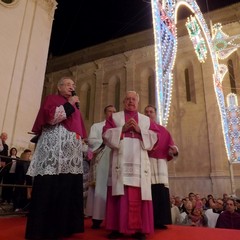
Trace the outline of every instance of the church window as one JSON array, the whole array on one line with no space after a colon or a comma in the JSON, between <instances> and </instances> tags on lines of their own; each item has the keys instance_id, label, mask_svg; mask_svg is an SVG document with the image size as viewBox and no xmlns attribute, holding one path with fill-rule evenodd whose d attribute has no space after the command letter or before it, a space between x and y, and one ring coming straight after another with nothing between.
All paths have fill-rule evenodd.
<instances>
[{"instance_id":1,"label":"church window","mask_svg":"<svg viewBox=\"0 0 240 240\"><path fill-rule=\"evenodd\" d=\"M195 86L193 74L193 72L191 68L186 68L184 72L185 78L186 95L186 98L187 102L191 102L196 103L196 99Z\"/></svg>"},{"instance_id":2,"label":"church window","mask_svg":"<svg viewBox=\"0 0 240 240\"><path fill-rule=\"evenodd\" d=\"M233 93L237 93L236 89L236 85L234 71L233 64L232 60L228 60L228 65L227 63L228 67L228 69L230 84L232 94Z\"/></svg>"},{"instance_id":3,"label":"church window","mask_svg":"<svg viewBox=\"0 0 240 240\"><path fill-rule=\"evenodd\" d=\"M186 99L189 103L191 100L191 94L190 83L189 74L189 70L187 69L185 69L185 79L186 93Z\"/></svg>"}]
</instances>

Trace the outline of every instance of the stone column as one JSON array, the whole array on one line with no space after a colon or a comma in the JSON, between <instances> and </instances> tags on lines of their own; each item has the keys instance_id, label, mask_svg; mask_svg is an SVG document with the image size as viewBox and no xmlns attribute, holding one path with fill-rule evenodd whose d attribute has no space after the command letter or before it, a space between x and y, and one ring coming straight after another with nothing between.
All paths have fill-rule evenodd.
<instances>
[{"instance_id":1,"label":"stone column","mask_svg":"<svg viewBox=\"0 0 240 240\"><path fill-rule=\"evenodd\" d=\"M99 61L99 60L95 62L97 66L97 68L94 74L95 76L94 82L95 86L94 97L94 117L93 122L98 122L103 120L103 109L105 106L107 101L106 96L107 98L107 95L103 93L107 93L108 86L108 82L104 82L104 76L103 61Z\"/></svg>"},{"instance_id":2,"label":"stone column","mask_svg":"<svg viewBox=\"0 0 240 240\"><path fill-rule=\"evenodd\" d=\"M0 61L1 75L0 81L2 88L0 92L1 99L0 104L0 116L1 114L0 127L1 131L7 132L9 136L8 145L17 147L20 150L29 146L32 135L27 134L31 130L39 108L41 100L48 52L49 43L52 25L53 17L56 7L57 2L54 0L40 0L38 1L17 1L17 4L7 7L0 4L1 12L6 12L2 16L0 27L3 37L0 43L0 48L4 57L4 61Z\"/></svg>"},{"instance_id":3,"label":"stone column","mask_svg":"<svg viewBox=\"0 0 240 240\"><path fill-rule=\"evenodd\" d=\"M135 88L135 80L136 82L135 75L135 63L133 61L132 55L132 51L129 52L124 53L125 57L126 56L125 66L126 76L125 80L126 78L126 89L127 87L126 91L130 90L134 90Z\"/></svg>"}]
</instances>

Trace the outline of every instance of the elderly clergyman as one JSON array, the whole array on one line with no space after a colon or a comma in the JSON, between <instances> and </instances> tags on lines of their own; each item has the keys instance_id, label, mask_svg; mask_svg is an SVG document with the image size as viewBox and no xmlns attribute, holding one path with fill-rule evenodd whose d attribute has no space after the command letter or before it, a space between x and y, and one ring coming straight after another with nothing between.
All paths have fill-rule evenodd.
<instances>
[{"instance_id":1,"label":"elderly clergyman","mask_svg":"<svg viewBox=\"0 0 240 240\"><path fill-rule=\"evenodd\" d=\"M103 138L105 142L112 150L110 163L106 212L106 228L112 231L107 237L111 239L116 239L121 237L125 234L131 234L134 239L146 239L146 234L153 233L154 229L151 190L151 177L149 157L147 151L152 149L157 140L157 136L155 132L155 124L146 116L138 112L139 95L134 91L128 91L123 101L124 111L113 113L111 117L107 119L106 123L103 129Z\"/></svg>"}]
</instances>

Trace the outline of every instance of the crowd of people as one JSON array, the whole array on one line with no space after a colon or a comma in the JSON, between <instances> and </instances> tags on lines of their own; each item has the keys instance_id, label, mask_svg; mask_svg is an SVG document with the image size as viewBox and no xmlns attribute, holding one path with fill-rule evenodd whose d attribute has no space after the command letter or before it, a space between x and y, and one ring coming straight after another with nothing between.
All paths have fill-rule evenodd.
<instances>
[{"instance_id":1,"label":"crowd of people","mask_svg":"<svg viewBox=\"0 0 240 240\"><path fill-rule=\"evenodd\" d=\"M30 149L25 149L21 154L19 158L17 154L18 150L13 146L10 150L6 142L9 135L5 132L2 132L0 138L0 157L1 161L0 174L0 183L2 184L1 193L1 200L0 205L11 205L13 210L16 212L21 211L27 211L30 202L31 196L31 190L32 178L26 174L30 163L31 151Z\"/></svg>"},{"instance_id":2,"label":"crowd of people","mask_svg":"<svg viewBox=\"0 0 240 240\"><path fill-rule=\"evenodd\" d=\"M172 196L170 202L171 202L171 206L172 224L195 226L203 227L216 228L240 229L240 199L237 198L224 193L222 197L215 198L210 194L206 197L201 198L199 194L195 194L192 192L190 192L187 197L182 198L178 196Z\"/></svg>"},{"instance_id":3,"label":"crowd of people","mask_svg":"<svg viewBox=\"0 0 240 240\"><path fill-rule=\"evenodd\" d=\"M107 105L104 109L105 121L92 124L89 135L87 134L79 107L79 99L75 92L75 83L71 77L63 77L58 81L57 88L58 92L45 98L40 108L32 129L37 139L34 154L29 162L29 156L19 156L23 161L18 161L16 147L10 150L10 160L1 159L2 167L1 171L8 169L2 180L3 183L32 185L32 188L26 186L25 193L26 199L30 201L25 235L26 239L57 239L71 236L72 234L84 232L84 217L92 217L92 229L100 229L104 220L105 227L109 232L106 238L113 239L129 237L140 240L145 240L147 235L153 233L155 229L167 229L167 225L174 224L197 226L234 228L238 229L240 216L236 208L236 202L232 199L215 199L209 195L208 199L200 198L199 194L190 193L184 198L170 196L169 187L167 162L178 157L178 149L168 130L157 122L156 108L151 105L145 106L144 114L138 113L139 95L134 91L127 91L123 101L123 110L118 112L113 105ZM23 193L22 189L7 187L2 188L2 201L14 201L19 203L15 207L16 211L22 202L14 196L18 192L18 197ZM0 155L8 156L8 147L6 143L6 135L2 134L0 144ZM30 154L27 149L24 154Z\"/></svg>"}]
</instances>

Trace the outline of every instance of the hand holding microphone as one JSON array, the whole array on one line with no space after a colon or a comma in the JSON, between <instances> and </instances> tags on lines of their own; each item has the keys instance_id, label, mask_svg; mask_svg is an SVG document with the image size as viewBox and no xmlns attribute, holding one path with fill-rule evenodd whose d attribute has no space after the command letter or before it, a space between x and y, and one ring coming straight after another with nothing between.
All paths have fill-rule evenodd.
<instances>
[{"instance_id":1,"label":"hand holding microphone","mask_svg":"<svg viewBox=\"0 0 240 240\"><path fill-rule=\"evenodd\" d=\"M80 108L78 96L76 96L76 93L73 89L72 94L72 96L75 98L71 98L71 99L70 103L73 104L75 103L75 106L79 109Z\"/></svg>"}]
</instances>

